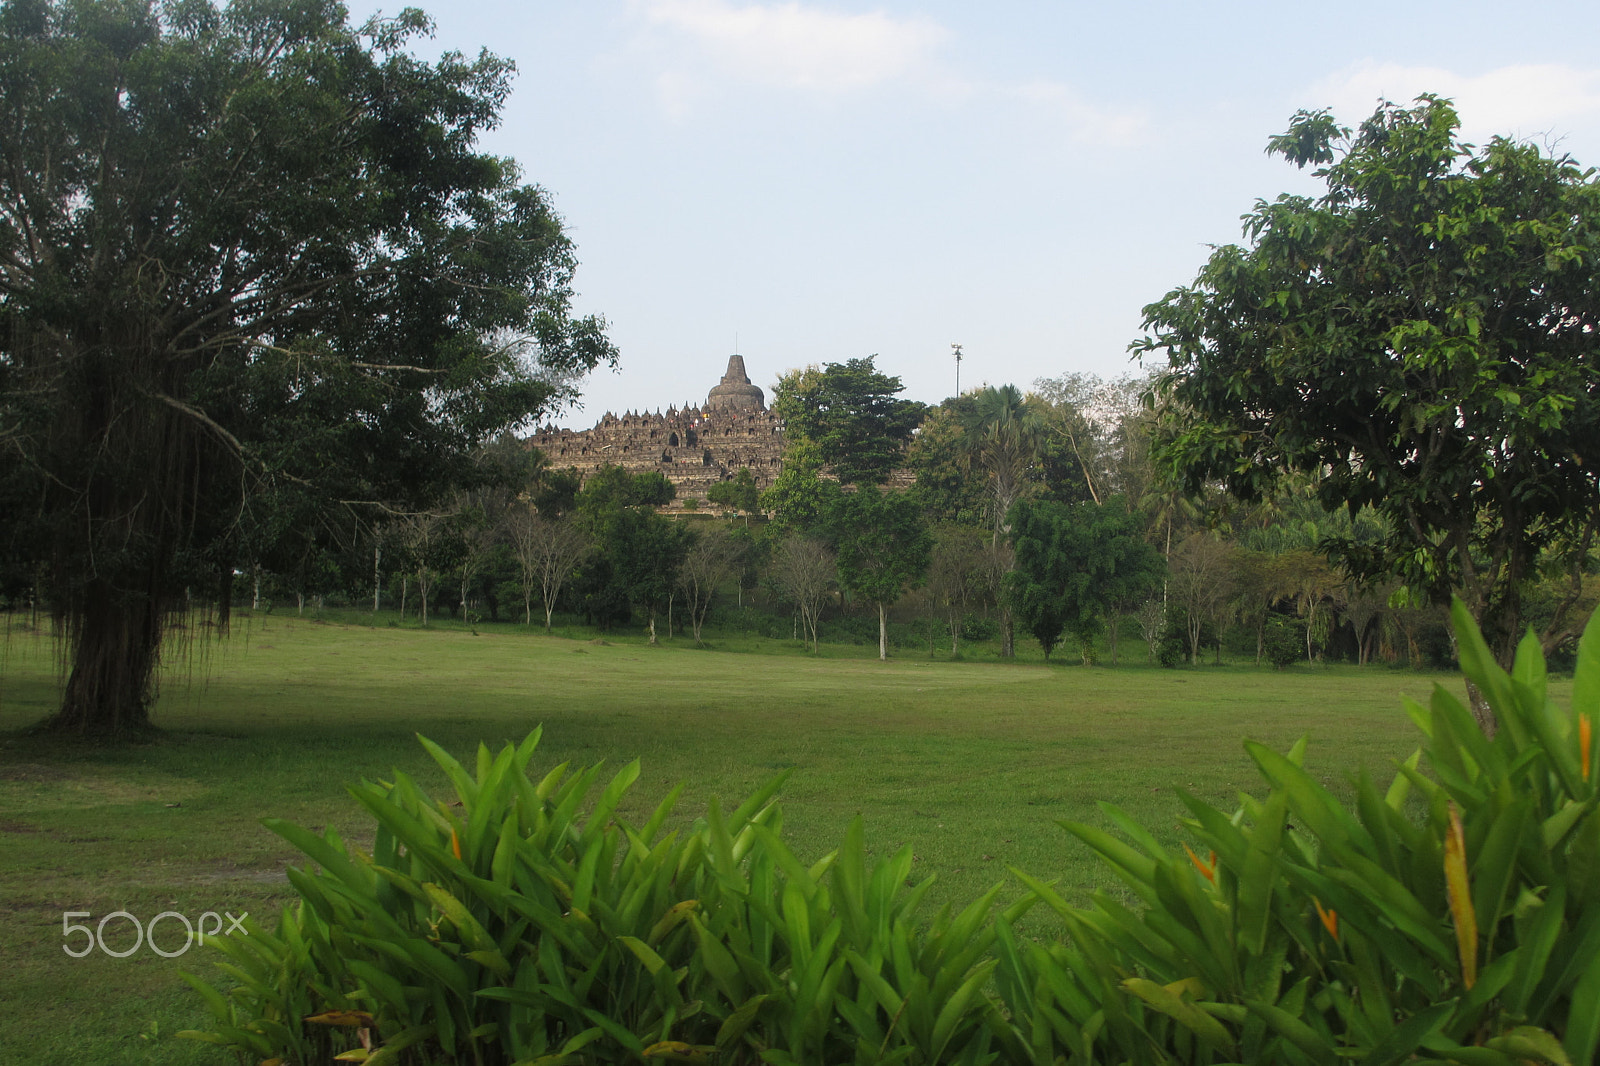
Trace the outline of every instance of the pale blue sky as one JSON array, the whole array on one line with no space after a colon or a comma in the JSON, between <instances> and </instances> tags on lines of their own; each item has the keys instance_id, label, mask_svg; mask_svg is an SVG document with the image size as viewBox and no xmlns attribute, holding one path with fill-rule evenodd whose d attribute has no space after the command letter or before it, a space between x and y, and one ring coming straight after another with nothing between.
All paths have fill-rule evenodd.
<instances>
[{"instance_id":1,"label":"pale blue sky","mask_svg":"<svg viewBox=\"0 0 1600 1066\"><path fill-rule=\"evenodd\" d=\"M906 380L908 396L932 403L954 391L951 341L965 345L961 384L1018 382L1080 370L1111 376L1131 370L1124 348L1139 332L1142 306L1192 278L1211 244L1239 240L1239 218L1258 197L1315 189L1309 179L1261 150L1297 109L1330 106L1347 125L1366 117L1380 94L1403 100L1428 90L1456 98L1470 137L1502 132L1559 143L1584 164L1600 164L1600 4L1432 3L1099 3L795 0L499 0L428 7L438 24L436 46L473 52L485 45L520 67L503 125L484 145L521 161L527 178L549 189L579 248L579 309L606 314L623 359L617 373L597 372L584 386L584 406L558 421L587 427L604 412L702 400L737 343L755 382L765 388L787 367L878 354L879 367ZM375 6L352 5L357 21Z\"/></svg>"}]
</instances>

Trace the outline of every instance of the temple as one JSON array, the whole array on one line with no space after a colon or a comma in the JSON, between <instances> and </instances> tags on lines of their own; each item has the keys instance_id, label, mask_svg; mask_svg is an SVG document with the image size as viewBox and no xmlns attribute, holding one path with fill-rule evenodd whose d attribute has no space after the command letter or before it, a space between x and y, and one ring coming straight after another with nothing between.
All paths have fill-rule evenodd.
<instances>
[{"instance_id":1,"label":"temple","mask_svg":"<svg viewBox=\"0 0 1600 1066\"><path fill-rule=\"evenodd\" d=\"M694 509L713 485L733 477L741 466L751 469L759 489L766 489L780 473L785 444L782 423L765 405L763 390L750 382L742 355L731 355L721 381L711 389L704 404L670 408L664 413L606 413L592 429L577 431L542 426L527 441L545 453L555 468L575 468L585 479L604 465L616 465L633 472L659 470L678 490L672 509Z\"/></svg>"}]
</instances>

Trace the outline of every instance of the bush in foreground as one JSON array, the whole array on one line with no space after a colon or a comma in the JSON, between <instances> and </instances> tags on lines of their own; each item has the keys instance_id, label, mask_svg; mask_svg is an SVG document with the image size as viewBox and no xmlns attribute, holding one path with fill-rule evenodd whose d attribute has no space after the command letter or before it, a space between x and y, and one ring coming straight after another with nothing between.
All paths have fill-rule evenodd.
<instances>
[{"instance_id":1,"label":"bush in foreground","mask_svg":"<svg viewBox=\"0 0 1600 1066\"><path fill-rule=\"evenodd\" d=\"M455 803L432 801L404 776L351 790L379 823L372 855L279 821L268 822L321 868L289 872L302 900L269 929L215 942L229 957L229 991L191 980L218 1017L213 1031L189 1034L236 1050L245 1061L524 1064L678 1061L730 1063L1182 1063L1391 1064L1417 1059L1485 1066L1535 1062L1591 1066L1600 1037L1600 820L1592 724L1600 706L1600 625L1592 621L1579 649L1571 714L1550 705L1538 643L1525 640L1510 675L1499 669L1463 609L1456 609L1464 672L1493 707L1500 730L1489 740L1457 699L1437 688L1429 707L1410 705L1424 744L1382 791L1363 774L1349 810L1303 770L1304 743L1284 755L1248 744L1269 791L1228 813L1183 796L1198 846L1174 853L1114 808L1106 813L1126 839L1077 823L1065 827L1097 851L1139 901L1135 907L1102 893L1088 909L1070 906L1047 883L1015 870L1030 893L996 912L997 887L959 913L918 916L929 881L912 885L910 851L869 864L858 819L838 851L807 867L783 845L775 780L727 816L717 806L683 833L665 830L675 792L638 828L614 818L638 765L624 768L593 799L598 768L528 776L539 734L496 755L480 746L474 773L424 740L455 786ZM1017 936L1016 919L1040 901L1061 919L1063 937L1041 944Z\"/></svg>"}]
</instances>

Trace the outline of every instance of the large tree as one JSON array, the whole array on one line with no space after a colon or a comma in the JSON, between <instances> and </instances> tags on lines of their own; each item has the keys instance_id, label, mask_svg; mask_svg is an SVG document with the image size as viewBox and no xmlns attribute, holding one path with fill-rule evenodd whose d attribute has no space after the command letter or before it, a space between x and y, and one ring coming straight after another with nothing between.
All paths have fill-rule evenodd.
<instances>
[{"instance_id":1,"label":"large tree","mask_svg":"<svg viewBox=\"0 0 1600 1066\"><path fill-rule=\"evenodd\" d=\"M1160 554L1141 538L1138 520L1129 514L1121 499L1113 496L1105 504L1083 503L1068 505L1051 501L1023 500L1010 513L1016 565L1008 580L1008 596L1015 601L1022 622L1041 644L1047 659L1065 631L1070 630L1083 645L1086 663L1091 657L1092 639L1103 629L1106 619L1159 586L1165 570Z\"/></svg>"},{"instance_id":2,"label":"large tree","mask_svg":"<svg viewBox=\"0 0 1600 1066\"><path fill-rule=\"evenodd\" d=\"M1436 602L1459 590L1501 661L1507 664L1523 623L1521 598L1543 552L1564 558L1575 581L1541 636L1548 648L1576 631L1572 610L1600 518L1600 186L1572 160L1499 137L1478 149L1457 139L1457 115L1446 100L1423 96L1410 108L1385 103L1352 134L1325 112L1300 113L1268 149L1300 167L1315 165L1328 190L1319 199L1287 195L1257 205L1244 221L1249 245L1218 247L1193 284L1144 309L1148 334L1134 349L1166 354L1170 365L1160 384L1172 415L1161 455L1193 491L1214 480L1247 501L1266 497L1284 474L1310 474L1324 508L1375 509L1394 532L1383 544L1334 544L1341 561L1362 578L1391 573Z\"/></svg>"},{"instance_id":3,"label":"large tree","mask_svg":"<svg viewBox=\"0 0 1600 1066\"><path fill-rule=\"evenodd\" d=\"M471 449L571 392L575 374L613 356L600 321L568 314L573 251L542 191L522 183L514 163L475 151L476 136L499 119L512 67L489 54L422 62L404 49L430 26L418 11L352 28L330 0L256 0L220 8L201 0L156 6L140 0L6 0L0 17L0 413L0 567L36 575L69 638L72 665L54 727L77 733L113 734L144 728L166 619L191 590L209 589L224 605L235 567L248 564L263 531L356 526L384 513L421 511L472 479Z\"/></svg>"},{"instance_id":4,"label":"large tree","mask_svg":"<svg viewBox=\"0 0 1600 1066\"><path fill-rule=\"evenodd\" d=\"M790 438L814 442L822 459L843 483L882 484L903 460L904 449L921 420L925 405L897 397L905 389L899 377L878 372L874 356L790 372L780 379L772 407L783 419Z\"/></svg>"}]
</instances>

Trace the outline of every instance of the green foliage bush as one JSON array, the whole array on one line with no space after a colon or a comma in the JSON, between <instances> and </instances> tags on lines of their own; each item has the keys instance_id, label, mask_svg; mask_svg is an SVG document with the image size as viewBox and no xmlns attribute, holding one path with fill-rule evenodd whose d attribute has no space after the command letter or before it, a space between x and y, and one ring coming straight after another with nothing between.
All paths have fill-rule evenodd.
<instances>
[{"instance_id":1,"label":"green foliage bush","mask_svg":"<svg viewBox=\"0 0 1600 1066\"><path fill-rule=\"evenodd\" d=\"M1263 638L1263 650L1266 658L1276 669L1283 669L1305 660L1305 624L1297 620L1274 614L1267 618Z\"/></svg>"},{"instance_id":2,"label":"green foliage bush","mask_svg":"<svg viewBox=\"0 0 1600 1066\"><path fill-rule=\"evenodd\" d=\"M912 885L909 849L869 864L859 818L838 851L807 867L782 842L775 780L726 817L717 805L685 831L666 831L675 792L638 828L615 815L638 766L624 768L594 797L598 768L528 776L539 734L496 755L480 746L474 773L424 740L455 786L455 803L431 801L404 775L351 790L379 823L372 854L276 820L268 823L319 867L289 872L302 901L282 914L277 928L213 941L228 957L229 991L192 981L218 1017L212 1031L189 1034L236 1050L246 1061L510 1064L639 1062L800 1063L1280 1063L1295 1066L1432 1061L1474 1066L1593 1066L1600 1037L1600 810L1593 722L1600 713L1600 624L1592 620L1579 648L1570 713L1549 702L1538 642L1525 639L1511 673L1500 669L1461 606L1455 614L1464 671L1499 723L1487 738L1462 702L1438 687L1429 706L1407 705L1424 742L1382 791L1363 773L1347 807L1304 769L1305 742L1282 754L1248 743L1269 790L1226 812L1181 793L1196 846L1175 853L1116 808L1104 812L1120 836L1090 825L1062 824L1103 858L1125 887L1075 908L1047 882L1015 870L1029 894L997 911L998 886L960 912L918 917L930 880ZM1060 937L1035 940L1018 934L1017 919L1040 901L1060 920Z\"/></svg>"}]
</instances>

